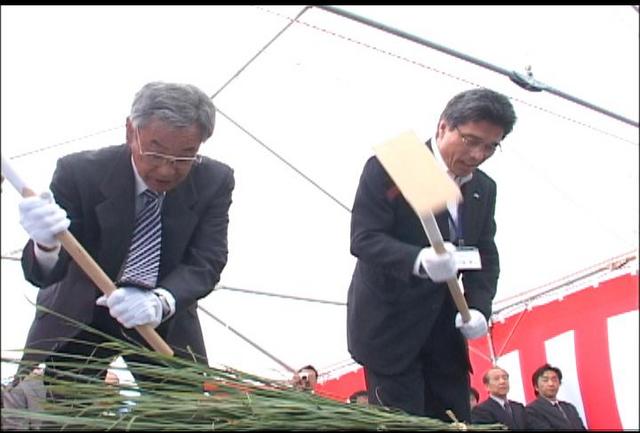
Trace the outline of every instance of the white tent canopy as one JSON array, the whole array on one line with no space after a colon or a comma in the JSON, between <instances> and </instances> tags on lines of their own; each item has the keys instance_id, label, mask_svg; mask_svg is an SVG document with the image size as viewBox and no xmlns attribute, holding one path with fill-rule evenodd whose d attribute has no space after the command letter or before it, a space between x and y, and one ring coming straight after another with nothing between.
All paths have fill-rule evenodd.
<instances>
[{"instance_id":1,"label":"white tent canopy","mask_svg":"<svg viewBox=\"0 0 640 433\"><path fill-rule=\"evenodd\" d=\"M482 167L498 182L497 225L502 270L496 300L513 296L638 247L638 128L546 92L528 92L505 77L462 60L318 8L309 8L292 24L303 7L197 6L85 6L2 6L2 153L36 190L47 188L57 158L73 151L124 143L124 124L134 93L145 83L158 80L194 83L212 96L219 111L214 135L200 150L234 167L236 179L229 229L229 260L219 285L233 288L344 303L355 259L349 253L349 212L363 163L372 153L372 146L410 129L426 140L434 132L439 113L453 94L477 86L488 87L510 96L519 119L498 153ZM637 122L639 101L638 12L629 6L531 7L442 6L388 7L353 6L347 10L499 66L522 72L528 64L537 80ZM291 367L314 364L323 374L347 362L345 306L221 289L201 301L201 306ZM37 290L24 281L19 262L2 258L2 354L22 346L34 311L23 295L33 299ZM271 377L289 377L286 369L216 322L201 313L210 361ZM18 195L5 184L2 199L2 257L17 257L27 237L18 222ZM270 46L266 44L288 25Z\"/></svg>"}]
</instances>

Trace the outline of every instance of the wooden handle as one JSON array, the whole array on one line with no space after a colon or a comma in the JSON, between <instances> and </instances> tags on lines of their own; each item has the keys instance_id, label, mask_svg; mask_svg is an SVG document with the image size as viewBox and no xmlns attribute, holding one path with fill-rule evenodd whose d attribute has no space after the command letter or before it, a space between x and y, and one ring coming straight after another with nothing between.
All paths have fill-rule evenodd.
<instances>
[{"instance_id":1,"label":"wooden handle","mask_svg":"<svg viewBox=\"0 0 640 433\"><path fill-rule=\"evenodd\" d=\"M60 241L65 249L81 268L104 294L108 296L116 289L115 285L68 229L56 236ZM162 354L172 356L174 352L168 345L157 333L154 328L148 325L139 325L134 327L150 346L156 351ZM3 157L2 159L2 173L23 197L28 197L36 195L34 191L27 187L25 183Z\"/></svg>"},{"instance_id":2,"label":"wooden handle","mask_svg":"<svg viewBox=\"0 0 640 433\"><path fill-rule=\"evenodd\" d=\"M104 294L108 296L116 290L116 286L85 249L69 231L66 230L55 236L61 241L62 245L69 254L80 267ZM154 328L149 325L139 325L134 328L138 331L154 350L162 354L172 356L173 352L166 342L158 335Z\"/></svg>"},{"instance_id":3,"label":"wooden handle","mask_svg":"<svg viewBox=\"0 0 640 433\"><path fill-rule=\"evenodd\" d=\"M378 159L420 219L431 245L438 254L442 254L446 252L441 234L434 217L433 212L446 208L448 202L461 200L461 194L459 188L453 180L440 168L433 155L425 144L419 140L415 133L409 132L401 135L380 145L374 147L375 152ZM447 283L454 301L465 323L471 320L468 307L457 279L452 277Z\"/></svg>"},{"instance_id":4,"label":"wooden handle","mask_svg":"<svg viewBox=\"0 0 640 433\"><path fill-rule=\"evenodd\" d=\"M433 213L429 212L419 216L423 226L432 247L433 247L437 254L443 254L447 252L444 246L444 242ZM446 282L455 304L462 317L463 322L467 324L471 319L468 306L457 278L449 278Z\"/></svg>"}]
</instances>

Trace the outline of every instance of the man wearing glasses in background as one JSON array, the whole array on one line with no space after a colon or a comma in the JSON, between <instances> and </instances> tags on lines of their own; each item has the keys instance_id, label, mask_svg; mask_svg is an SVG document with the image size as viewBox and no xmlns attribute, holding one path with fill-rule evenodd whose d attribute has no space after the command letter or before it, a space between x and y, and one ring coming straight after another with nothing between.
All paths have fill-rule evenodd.
<instances>
[{"instance_id":1,"label":"man wearing glasses in background","mask_svg":"<svg viewBox=\"0 0 640 433\"><path fill-rule=\"evenodd\" d=\"M25 278L40 289L37 304L118 338L145 344L133 327L140 325L151 325L179 356L207 363L204 341L196 311L198 300L208 295L219 280L227 261L227 244L228 214L235 182L233 170L225 164L197 154L201 145L212 135L215 121L215 106L207 95L194 85L154 82L145 85L135 96L130 114L126 121L126 144L80 152L63 157L58 161L49 191L23 200L19 206L21 221L30 238L23 251L22 261ZM55 352L51 354L25 353L23 361L33 363L45 362L46 371L64 369L65 354L78 354L99 359L112 359L115 355L111 349L62 340L71 338L98 344L105 341L104 337L80 329L54 314L38 309L24 348ZM118 287L107 299L72 260L55 236L67 228ZM84 374L103 376L107 371L94 371L89 364ZM133 354L124 355L126 361L140 361L145 359Z\"/></svg>"},{"instance_id":2,"label":"man wearing glasses in background","mask_svg":"<svg viewBox=\"0 0 640 433\"><path fill-rule=\"evenodd\" d=\"M451 99L440 116L433 138L426 142L437 162L461 188L463 200L459 206L451 202L447 209L435 216L449 252L438 256L430 246L420 221L375 156L366 161L355 197L351 223L351 253L358 258L348 293L347 336L349 350L354 360L363 365L370 403L401 409L411 414L451 421L446 411L450 409L459 421L470 422L470 364L466 339L480 338L486 334L499 273L498 251L494 241L496 226L495 219L496 183L477 167L493 155L500 143L512 130L517 115L507 97L488 89L480 88L462 92ZM464 324L447 289L446 279L457 277L459 271L452 253L456 248L453 244L476 249L480 260L473 268L461 272L466 300L470 308L471 320Z\"/></svg>"}]
</instances>

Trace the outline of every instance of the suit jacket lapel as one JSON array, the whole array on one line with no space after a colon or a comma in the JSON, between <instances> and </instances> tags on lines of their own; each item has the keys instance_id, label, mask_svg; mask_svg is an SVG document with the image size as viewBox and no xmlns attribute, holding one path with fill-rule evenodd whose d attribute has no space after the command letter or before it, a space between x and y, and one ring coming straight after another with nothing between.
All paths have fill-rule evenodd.
<instances>
[{"instance_id":1,"label":"suit jacket lapel","mask_svg":"<svg viewBox=\"0 0 640 433\"><path fill-rule=\"evenodd\" d=\"M476 242L478 238L478 227L477 222L479 219L479 214L482 201L486 195L482 188L482 186L476 174L471 180L462 186L462 192L463 200L460 205L460 209L462 214L462 225L463 237L467 243Z\"/></svg>"},{"instance_id":2,"label":"suit jacket lapel","mask_svg":"<svg viewBox=\"0 0 640 433\"><path fill-rule=\"evenodd\" d=\"M187 244L193 232L198 221L198 217L193 209L198 200L198 195L192 181L192 175L190 175L174 190L167 192L163 203L162 216L162 248L160 264L160 279L164 274L163 269L171 269L180 262Z\"/></svg>"},{"instance_id":3,"label":"suit jacket lapel","mask_svg":"<svg viewBox=\"0 0 640 433\"><path fill-rule=\"evenodd\" d=\"M450 241L451 238L449 225L448 212L445 207L445 210L438 213L434 215L438 226L442 235L443 239L446 241ZM431 152L433 152L431 140L429 139L425 143Z\"/></svg>"},{"instance_id":4,"label":"suit jacket lapel","mask_svg":"<svg viewBox=\"0 0 640 433\"><path fill-rule=\"evenodd\" d=\"M450 233L448 213L446 209L443 211L438 213L435 217L436 221L441 233L442 237L444 241L450 241L451 238Z\"/></svg>"},{"instance_id":5,"label":"suit jacket lapel","mask_svg":"<svg viewBox=\"0 0 640 433\"><path fill-rule=\"evenodd\" d=\"M102 268L114 281L117 275L129 249L134 228L135 212L135 185L130 153L125 144L113 163L112 169L102 182L100 186L100 190L105 199L95 207L101 239L109 241L103 243L98 255Z\"/></svg>"},{"instance_id":6,"label":"suit jacket lapel","mask_svg":"<svg viewBox=\"0 0 640 433\"><path fill-rule=\"evenodd\" d=\"M506 411L502 405L495 400L493 398L489 397L495 409L495 412L501 423L502 423L512 428L513 420L510 420Z\"/></svg>"},{"instance_id":7,"label":"suit jacket lapel","mask_svg":"<svg viewBox=\"0 0 640 433\"><path fill-rule=\"evenodd\" d=\"M560 412L550 401L543 397L539 395L538 399L540 399L542 404L546 411L550 416L556 420L556 425L563 425L561 424L570 425L568 421L564 418Z\"/></svg>"}]
</instances>

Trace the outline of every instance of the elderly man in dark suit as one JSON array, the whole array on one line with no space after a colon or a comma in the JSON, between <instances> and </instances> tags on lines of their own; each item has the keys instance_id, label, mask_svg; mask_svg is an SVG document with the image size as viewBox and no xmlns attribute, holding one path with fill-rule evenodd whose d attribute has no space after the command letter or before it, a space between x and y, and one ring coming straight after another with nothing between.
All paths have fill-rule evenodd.
<instances>
[{"instance_id":1,"label":"elderly man in dark suit","mask_svg":"<svg viewBox=\"0 0 640 433\"><path fill-rule=\"evenodd\" d=\"M544 364L535 371L532 376L532 380L535 394L537 398L528 404L525 409L526 415L526 428L530 430L586 430L585 426L575 406L569 402L558 400L557 396L562 380L562 372L558 367L554 367L548 364Z\"/></svg>"},{"instance_id":2,"label":"elderly man in dark suit","mask_svg":"<svg viewBox=\"0 0 640 433\"><path fill-rule=\"evenodd\" d=\"M511 430L524 430L526 426L525 421L525 406L521 403L508 399L507 395L510 389L509 378L507 371L495 365L484 373L483 378L483 382L489 394L488 398L473 408L471 412L471 419L473 424L504 424Z\"/></svg>"},{"instance_id":3,"label":"elderly man in dark suit","mask_svg":"<svg viewBox=\"0 0 640 433\"><path fill-rule=\"evenodd\" d=\"M145 344L133 327L147 324L155 328L179 356L208 363L200 324L196 312L198 300L208 295L219 280L228 258L227 233L234 180L233 170L225 164L198 154L201 144L212 135L215 122L215 107L207 95L194 85L154 82L144 86L135 96L130 114L126 120L126 144L75 153L58 160L49 191L23 200L20 204L21 223L30 237L21 257L25 278L40 289L36 304L92 327L117 338L133 340ZM26 352L22 361L45 362L49 367L64 368L58 361L64 361L67 354L78 354L104 360L118 355L106 347L98 348L66 340L72 338L100 344L105 338L72 325L58 315L39 309L29 331L25 348L53 352L49 353ZM101 293L61 246L55 235L68 228L118 287L107 299ZM145 360L134 354L127 354L125 360Z\"/></svg>"},{"instance_id":4,"label":"elderly man in dark suit","mask_svg":"<svg viewBox=\"0 0 640 433\"><path fill-rule=\"evenodd\" d=\"M353 205L351 225L351 251L357 260L348 294L347 325L348 348L353 358L364 367L370 403L398 408L412 414L450 420L445 411L449 409L462 421L470 421L469 380L470 365L466 339L485 335L499 273L498 253L494 240L495 224L496 183L477 167L493 155L500 142L511 131L516 119L512 105L506 97L488 89L475 89L460 93L449 101L438 121L434 137L425 144L431 149L439 165L461 186L463 201L460 207L450 204L447 209L435 216L449 251L454 248L451 242L478 248L482 268L463 272L462 278L472 318L463 324L447 289L446 280L457 275L457 269L452 253L437 255L430 246L419 219L375 156L365 163Z\"/></svg>"}]
</instances>

